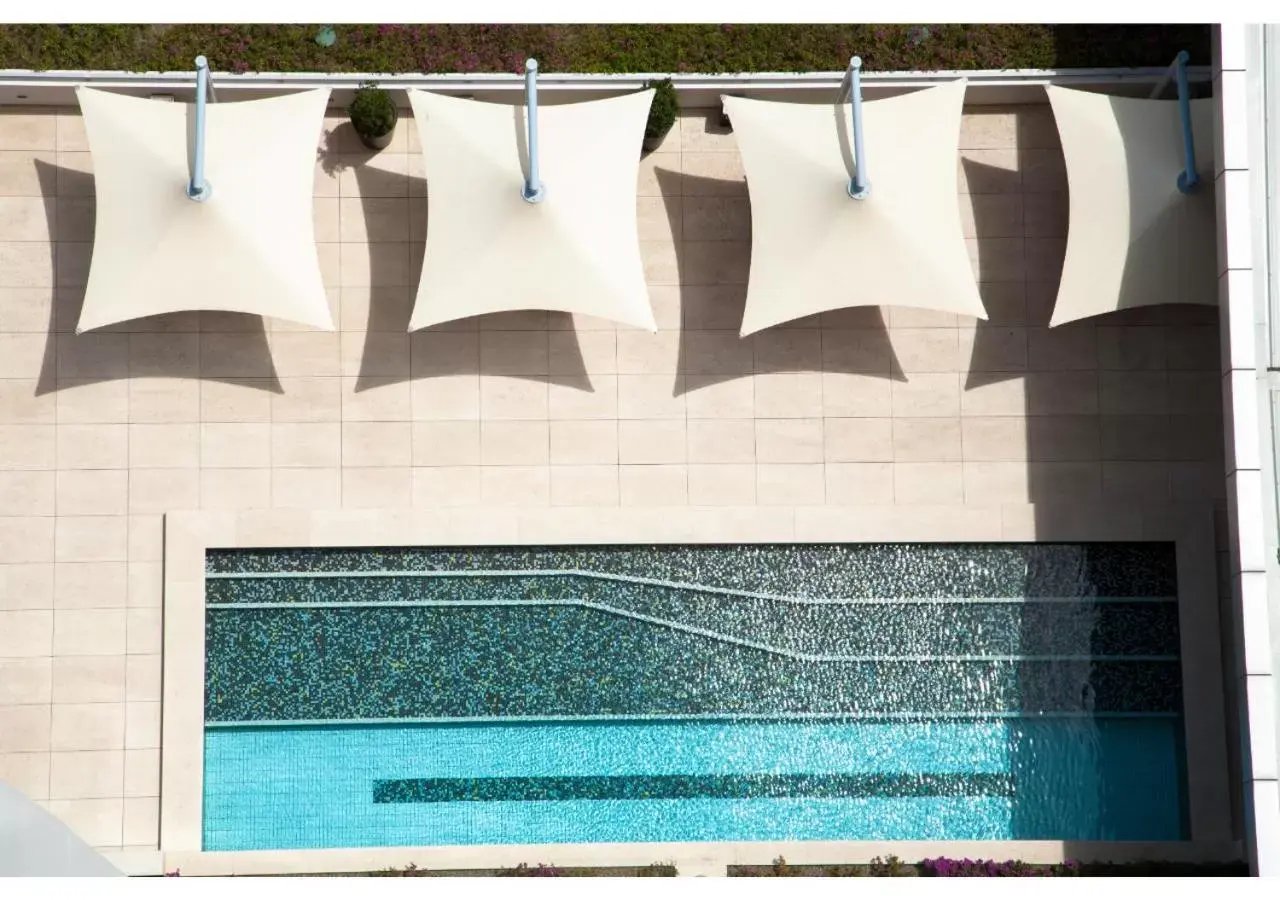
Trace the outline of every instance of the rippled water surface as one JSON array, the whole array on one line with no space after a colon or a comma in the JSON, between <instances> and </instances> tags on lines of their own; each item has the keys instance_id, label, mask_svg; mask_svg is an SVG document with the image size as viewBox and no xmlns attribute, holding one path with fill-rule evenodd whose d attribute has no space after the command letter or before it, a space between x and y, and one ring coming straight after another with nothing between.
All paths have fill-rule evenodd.
<instances>
[{"instance_id":1,"label":"rippled water surface","mask_svg":"<svg viewBox=\"0 0 1280 900\"><path fill-rule=\"evenodd\" d=\"M432 844L795 839L1002 839L1167 840L1183 836L1181 683L1172 545L1043 545L1039 544L536 548L453 550L210 552L208 582L204 847L211 850Z\"/></svg>"}]
</instances>

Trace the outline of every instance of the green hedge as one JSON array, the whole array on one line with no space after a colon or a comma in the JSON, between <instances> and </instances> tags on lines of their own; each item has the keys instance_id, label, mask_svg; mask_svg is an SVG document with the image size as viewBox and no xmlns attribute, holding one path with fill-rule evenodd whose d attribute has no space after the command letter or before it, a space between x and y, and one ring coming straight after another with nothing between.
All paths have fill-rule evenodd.
<instances>
[{"instance_id":1,"label":"green hedge","mask_svg":"<svg viewBox=\"0 0 1280 900\"><path fill-rule=\"evenodd\" d=\"M537 57L542 71L599 73L668 72L830 71L842 69L850 55L859 54L868 70L996 69L1160 66L1169 63L1178 50L1188 49L1195 64L1209 63L1209 25L697 25L337 25L337 40L327 49L315 43L318 25L0 25L0 69L166 71L189 70L196 54L204 54L218 71L410 73L520 71L527 56Z\"/></svg>"}]
</instances>

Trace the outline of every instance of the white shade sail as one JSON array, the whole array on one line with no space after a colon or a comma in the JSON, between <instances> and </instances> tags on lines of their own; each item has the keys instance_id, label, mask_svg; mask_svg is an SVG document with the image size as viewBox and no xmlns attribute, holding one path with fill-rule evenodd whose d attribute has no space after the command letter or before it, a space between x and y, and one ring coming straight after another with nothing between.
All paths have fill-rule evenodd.
<instances>
[{"instance_id":1,"label":"white shade sail","mask_svg":"<svg viewBox=\"0 0 1280 900\"><path fill-rule=\"evenodd\" d=\"M78 330L83 331L145 316L189 310L231 311L285 319L333 331L314 239L313 206L315 159L329 93L328 88L261 100L207 105L205 174L213 192L206 202L191 201L184 192L190 179L190 155L194 153L194 105L162 102L83 88L77 90L93 160L97 202L94 248Z\"/></svg>"},{"instance_id":2,"label":"white shade sail","mask_svg":"<svg viewBox=\"0 0 1280 900\"><path fill-rule=\"evenodd\" d=\"M865 144L871 192L866 200L854 200L845 192L852 173L851 125L849 104L802 104L723 97L744 164L752 211L752 248L748 291L741 333L745 336L787 321L838 308L871 305L910 306L986 318L964 241L958 203L957 150L965 83L960 82L863 104Z\"/></svg>"},{"instance_id":3,"label":"white shade sail","mask_svg":"<svg viewBox=\"0 0 1280 900\"><path fill-rule=\"evenodd\" d=\"M422 143L429 198L429 226L422 272L409 329L413 330L460 318L505 311L537 309L588 315L656 331L640 253L636 215L636 190L640 152L653 91L643 91L608 99L541 107L538 112L541 180L547 192L541 203L528 203L520 196L528 160L525 107L494 104L412 90L408 92Z\"/></svg>"},{"instance_id":4,"label":"white shade sail","mask_svg":"<svg viewBox=\"0 0 1280 900\"><path fill-rule=\"evenodd\" d=\"M1061 137L1068 179L1070 222L1062 277L1050 325L1057 325L1122 309L1161 304L1217 304L1212 100L1192 100L1190 109L1200 182L1190 195L1179 192L1176 177L1184 169L1183 130L1177 101L1126 98L1049 86L1047 90Z\"/></svg>"}]
</instances>

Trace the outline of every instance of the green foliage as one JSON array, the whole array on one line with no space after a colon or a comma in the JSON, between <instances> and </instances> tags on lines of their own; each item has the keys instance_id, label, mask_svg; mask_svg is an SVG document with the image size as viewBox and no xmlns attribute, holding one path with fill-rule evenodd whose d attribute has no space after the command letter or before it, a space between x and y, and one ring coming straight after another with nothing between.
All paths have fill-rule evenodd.
<instances>
[{"instance_id":1,"label":"green foliage","mask_svg":"<svg viewBox=\"0 0 1280 900\"><path fill-rule=\"evenodd\" d=\"M425 870L420 869L415 863L411 862L403 868L389 867L374 873L369 874L384 877L420 877L425 874Z\"/></svg>"},{"instance_id":2,"label":"green foliage","mask_svg":"<svg viewBox=\"0 0 1280 900\"><path fill-rule=\"evenodd\" d=\"M871 860L868 866L868 875L875 877L898 877L916 875L916 867L906 865L895 855L890 855L886 858L876 857Z\"/></svg>"},{"instance_id":3,"label":"green foliage","mask_svg":"<svg viewBox=\"0 0 1280 900\"><path fill-rule=\"evenodd\" d=\"M646 83L646 87L655 90L646 125L645 138L658 140L664 137L671 130L677 119L679 108L677 94L670 78Z\"/></svg>"},{"instance_id":4,"label":"green foliage","mask_svg":"<svg viewBox=\"0 0 1280 900\"><path fill-rule=\"evenodd\" d=\"M375 871L350 874L359 876L380 877L675 877L678 873L674 861L652 863L643 867L589 867L563 868L541 863L534 866L522 862L511 868L458 870L421 868L413 862L402 868L390 867Z\"/></svg>"},{"instance_id":5,"label":"green foliage","mask_svg":"<svg viewBox=\"0 0 1280 900\"><path fill-rule=\"evenodd\" d=\"M823 867L822 872L823 877L863 877L869 874L866 870L866 866L852 865L835 865Z\"/></svg>"},{"instance_id":6,"label":"green foliage","mask_svg":"<svg viewBox=\"0 0 1280 900\"><path fill-rule=\"evenodd\" d=\"M536 867L532 867L523 862L510 869L502 869L497 872L497 877L560 877L564 876L564 871L551 864L538 863Z\"/></svg>"},{"instance_id":7,"label":"green foliage","mask_svg":"<svg viewBox=\"0 0 1280 900\"><path fill-rule=\"evenodd\" d=\"M409 73L466 72L521 72L525 57L537 57L542 72L629 73L706 73L839 71L853 54L860 55L869 71L932 69L1000 69L1167 65L1179 49L1190 50L1193 65L1210 61L1209 25L867 24L791 25L787 24L431 25L426 24L336 25L333 46L316 44L317 24L37 25L0 25L0 68L47 70L90 69L142 72L191 70L195 55L206 54L214 71Z\"/></svg>"},{"instance_id":8,"label":"green foliage","mask_svg":"<svg viewBox=\"0 0 1280 900\"><path fill-rule=\"evenodd\" d=\"M347 110L353 126L358 133L367 137L376 138L387 134L393 130L398 119L398 112L388 92L372 84L366 84L357 89Z\"/></svg>"},{"instance_id":9,"label":"green foliage","mask_svg":"<svg viewBox=\"0 0 1280 900\"><path fill-rule=\"evenodd\" d=\"M678 875L678 871L675 862L672 860L664 862L654 862L643 868L639 869L634 872L635 877L674 877Z\"/></svg>"}]
</instances>

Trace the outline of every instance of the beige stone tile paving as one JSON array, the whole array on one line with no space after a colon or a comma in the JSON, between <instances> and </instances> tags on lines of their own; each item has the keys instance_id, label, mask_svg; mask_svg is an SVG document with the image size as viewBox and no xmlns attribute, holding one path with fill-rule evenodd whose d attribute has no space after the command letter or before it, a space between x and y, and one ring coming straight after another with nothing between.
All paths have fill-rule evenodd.
<instances>
[{"instance_id":1,"label":"beige stone tile paving","mask_svg":"<svg viewBox=\"0 0 1280 900\"><path fill-rule=\"evenodd\" d=\"M965 115L956 159L964 235L990 321L902 308L842 310L739 338L751 246L749 193L733 136L710 111L688 110L662 147L639 164L637 221L658 331L655 335L593 319L534 311L470 319L407 335L428 207L415 131L405 119L391 148L369 158L343 136L341 111L331 113L316 173L317 254L339 330L332 334L225 313L163 316L80 336L73 332L92 247L94 186L84 126L75 110L0 116L0 776L40 800L96 847L156 846L158 830L163 512L188 509L603 508L706 507L706 527L749 538L787 533L770 509L829 505L952 511L958 522L1004 504L1058 504L1094 500L1219 502L1224 495L1216 311L1151 309L1048 330L1066 231L1066 181L1051 117L1042 106L972 109Z\"/></svg>"}]
</instances>

